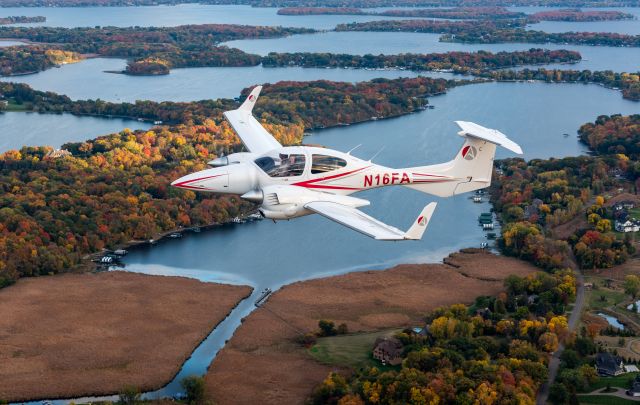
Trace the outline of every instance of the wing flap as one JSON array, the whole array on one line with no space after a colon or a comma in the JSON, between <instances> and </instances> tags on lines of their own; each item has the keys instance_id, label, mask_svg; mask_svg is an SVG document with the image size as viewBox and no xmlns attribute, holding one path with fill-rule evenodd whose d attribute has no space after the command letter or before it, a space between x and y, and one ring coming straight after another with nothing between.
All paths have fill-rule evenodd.
<instances>
[{"instance_id":1,"label":"wing flap","mask_svg":"<svg viewBox=\"0 0 640 405\"><path fill-rule=\"evenodd\" d=\"M416 223L411 228L407 233L384 223L362 212L355 208L343 205L338 203L326 201L315 201L305 204L306 208L325 217L375 239L380 240L395 240L420 239L435 207L435 203L429 204L422 212ZM416 226L421 227L420 230L415 229Z\"/></svg>"},{"instance_id":2,"label":"wing flap","mask_svg":"<svg viewBox=\"0 0 640 405\"><path fill-rule=\"evenodd\" d=\"M224 115L231 125L244 145L250 152L260 154L281 147L281 144L253 117L252 110L263 86L256 86L246 100L238 109L225 112Z\"/></svg>"}]
</instances>

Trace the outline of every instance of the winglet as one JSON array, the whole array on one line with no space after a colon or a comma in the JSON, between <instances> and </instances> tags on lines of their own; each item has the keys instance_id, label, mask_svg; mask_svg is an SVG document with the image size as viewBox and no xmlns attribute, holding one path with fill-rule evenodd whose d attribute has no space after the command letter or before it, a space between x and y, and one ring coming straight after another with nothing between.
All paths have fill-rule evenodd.
<instances>
[{"instance_id":1,"label":"winglet","mask_svg":"<svg viewBox=\"0 0 640 405\"><path fill-rule=\"evenodd\" d=\"M262 85L261 87L260 85L255 87L254 88L249 95L242 105L239 108L240 110L251 111L255 105L256 102L262 89Z\"/></svg>"},{"instance_id":2,"label":"winglet","mask_svg":"<svg viewBox=\"0 0 640 405\"><path fill-rule=\"evenodd\" d=\"M416 220L413 224L405 234L404 238L410 240L420 240L422 237L430 221L432 215L436 207L437 203L433 202L426 205Z\"/></svg>"}]
</instances>

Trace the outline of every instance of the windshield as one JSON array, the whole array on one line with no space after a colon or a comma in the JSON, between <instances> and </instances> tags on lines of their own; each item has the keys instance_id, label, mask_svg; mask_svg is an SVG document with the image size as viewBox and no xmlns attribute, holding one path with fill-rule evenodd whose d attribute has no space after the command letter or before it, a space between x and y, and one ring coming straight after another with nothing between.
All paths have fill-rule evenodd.
<instances>
[{"instance_id":1,"label":"windshield","mask_svg":"<svg viewBox=\"0 0 640 405\"><path fill-rule=\"evenodd\" d=\"M304 154L290 154L276 153L261 157L255 160L256 165L271 177L286 177L299 176L303 174L306 160Z\"/></svg>"}]
</instances>

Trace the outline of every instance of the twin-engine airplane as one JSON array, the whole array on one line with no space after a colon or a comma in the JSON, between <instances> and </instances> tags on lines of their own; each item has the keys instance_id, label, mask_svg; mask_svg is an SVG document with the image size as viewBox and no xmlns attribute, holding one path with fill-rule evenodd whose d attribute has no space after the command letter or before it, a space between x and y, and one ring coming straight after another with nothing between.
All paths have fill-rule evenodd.
<instances>
[{"instance_id":1,"label":"twin-engine airplane","mask_svg":"<svg viewBox=\"0 0 640 405\"><path fill-rule=\"evenodd\" d=\"M440 197L447 197L487 187L490 185L496 145L500 145L518 154L522 154L522 148L500 132L470 122L456 121L461 130L458 134L466 140L453 160L440 164L400 169L393 169L362 160L347 153L318 147L302 146L283 147L251 114L262 87L257 85L239 108L223 113L250 152L241 152L218 158L208 163L212 168L185 176L173 182L172 186L190 190L241 195L241 198L260 204L259 211L264 217L276 220L285 220L316 213L378 240L420 240L436 207L436 202L429 203L406 232L383 223L356 209L368 205L369 201L348 195L372 188L400 185Z\"/></svg>"}]
</instances>

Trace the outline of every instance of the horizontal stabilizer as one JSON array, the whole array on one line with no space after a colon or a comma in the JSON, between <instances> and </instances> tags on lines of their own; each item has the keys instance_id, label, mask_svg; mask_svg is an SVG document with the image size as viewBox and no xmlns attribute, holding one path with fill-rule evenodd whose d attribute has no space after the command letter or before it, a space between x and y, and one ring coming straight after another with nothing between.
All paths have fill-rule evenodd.
<instances>
[{"instance_id":1,"label":"horizontal stabilizer","mask_svg":"<svg viewBox=\"0 0 640 405\"><path fill-rule=\"evenodd\" d=\"M484 140L501 146L518 154L523 154L521 147L516 143L509 139L506 135L499 131L494 129L490 129L471 122L463 121L455 121L457 125L462 129L458 134L462 136L468 136Z\"/></svg>"}]
</instances>

